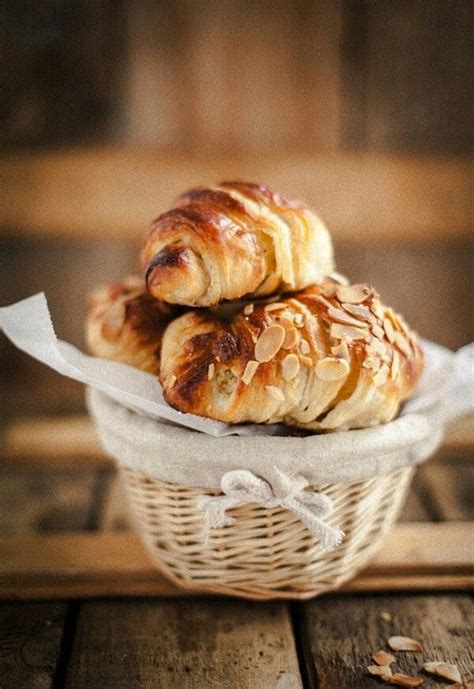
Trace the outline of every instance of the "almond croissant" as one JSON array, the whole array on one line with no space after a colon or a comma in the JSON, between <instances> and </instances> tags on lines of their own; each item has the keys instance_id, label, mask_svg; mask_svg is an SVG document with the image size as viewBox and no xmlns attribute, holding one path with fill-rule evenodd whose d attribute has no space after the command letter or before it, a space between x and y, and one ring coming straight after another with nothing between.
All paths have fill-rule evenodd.
<instances>
[{"instance_id":1,"label":"almond croissant","mask_svg":"<svg viewBox=\"0 0 474 689\"><path fill-rule=\"evenodd\" d=\"M97 289L90 297L86 333L89 351L96 356L122 362L157 375L159 371L161 342L164 330L171 319L180 313L176 308L155 300L146 291L143 281L138 278L130 278L119 284L108 284Z\"/></svg>"},{"instance_id":2,"label":"almond croissant","mask_svg":"<svg viewBox=\"0 0 474 689\"><path fill-rule=\"evenodd\" d=\"M283 423L311 430L342 430L372 426L393 419L401 403L413 390L423 366L423 356L416 339L399 316L381 303L376 292L367 285L342 285L329 280L269 304L249 304L227 322L205 310L189 312L173 321L168 327L163 338L160 375L168 403L179 410L229 422Z\"/></svg>"},{"instance_id":3,"label":"almond croissant","mask_svg":"<svg viewBox=\"0 0 474 689\"><path fill-rule=\"evenodd\" d=\"M332 244L328 231L319 219L299 201L285 199L262 185L239 182L225 182L216 187L191 189L179 198L177 207L163 214L153 223L143 245L142 256L148 290L155 297L166 302L191 306L210 306L229 299L236 299L245 295L264 296L283 291L294 291L319 282L334 270Z\"/></svg>"}]
</instances>

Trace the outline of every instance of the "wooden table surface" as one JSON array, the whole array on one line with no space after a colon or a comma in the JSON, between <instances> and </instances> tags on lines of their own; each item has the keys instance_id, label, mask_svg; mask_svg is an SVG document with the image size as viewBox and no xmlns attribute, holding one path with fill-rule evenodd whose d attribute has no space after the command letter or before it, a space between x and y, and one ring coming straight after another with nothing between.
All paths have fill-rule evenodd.
<instances>
[{"instance_id":1,"label":"wooden table surface","mask_svg":"<svg viewBox=\"0 0 474 689\"><path fill-rule=\"evenodd\" d=\"M421 640L424 653L397 653L396 670L423 677L426 689L444 686L419 670L424 661L441 660L457 664L465 680L474 676L472 629L473 605L467 587L470 579L463 563L461 587L453 572L452 584L445 580L437 587L437 569L411 592L393 591L394 583L376 593L348 590L303 603L253 603L215 597L127 596L126 580L120 596L99 597L97 589L65 595L55 564L43 561L39 575L36 543L48 544L55 539L70 543L70 564L81 558L78 543L104 544L107 538L134 544L125 519L109 499L114 485L114 467L101 454L92 440L88 423L82 419L19 423L5 432L0 456L0 689L362 689L387 685L366 673L372 651L387 647L387 639L396 633ZM470 460L471 445L464 436L453 436L440 454L418 470L401 520L403 523L380 557L389 558L387 550L398 534L426 533L431 522L440 528L435 534L471 534L473 465ZM28 563L39 577L48 575L43 591L27 593ZM439 542L439 551L444 552L456 544ZM14 578L7 568L22 563ZM135 557L132 549L122 555ZM472 552L472 544L466 544L466 552Z\"/></svg>"}]
</instances>

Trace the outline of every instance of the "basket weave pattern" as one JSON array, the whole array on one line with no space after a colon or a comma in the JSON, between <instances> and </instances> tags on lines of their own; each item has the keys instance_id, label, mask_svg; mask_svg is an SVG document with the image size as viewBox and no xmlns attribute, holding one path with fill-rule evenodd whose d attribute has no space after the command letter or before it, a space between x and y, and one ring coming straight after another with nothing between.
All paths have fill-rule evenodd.
<instances>
[{"instance_id":1,"label":"basket weave pattern","mask_svg":"<svg viewBox=\"0 0 474 689\"><path fill-rule=\"evenodd\" d=\"M202 538L203 516L196 503L199 497L205 495L221 495L220 491L163 482L126 468L123 472L133 513L142 536L158 567L167 577L183 588L258 599L292 598L305 599L336 588L349 579L365 564L399 514L414 471L413 467L405 467L394 472L375 477L366 481L315 486L311 489L326 493L335 505L326 523L343 529L345 536L341 544L331 552L320 552L317 541L295 515L282 507L270 509L254 504L248 504L229 510L228 514L236 519L234 523L212 530L206 543Z\"/></svg>"}]
</instances>

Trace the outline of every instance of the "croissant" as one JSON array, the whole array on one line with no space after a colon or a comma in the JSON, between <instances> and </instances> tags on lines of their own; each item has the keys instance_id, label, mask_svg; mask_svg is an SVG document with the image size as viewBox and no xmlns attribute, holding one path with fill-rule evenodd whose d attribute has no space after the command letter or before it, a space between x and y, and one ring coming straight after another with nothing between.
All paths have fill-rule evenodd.
<instances>
[{"instance_id":1,"label":"croissant","mask_svg":"<svg viewBox=\"0 0 474 689\"><path fill-rule=\"evenodd\" d=\"M148 290L155 298L171 303L193 306L210 306L225 300L241 298L245 295L262 296L284 291L294 291L319 282L334 270L332 243L328 231L320 220L300 201L285 199L262 185L239 182L225 182L216 187L200 187L192 189L179 198L177 207L163 214L154 221L145 240L142 256Z\"/></svg>"},{"instance_id":2,"label":"croissant","mask_svg":"<svg viewBox=\"0 0 474 689\"><path fill-rule=\"evenodd\" d=\"M89 299L89 308L86 326L86 334L89 351L95 356L122 362L157 375L159 371L161 342L164 330L169 322L177 313L176 308L155 300L147 293L143 280L136 278L130 278L122 283L105 285L94 292Z\"/></svg>"},{"instance_id":3,"label":"croissant","mask_svg":"<svg viewBox=\"0 0 474 689\"><path fill-rule=\"evenodd\" d=\"M173 321L163 336L160 375L167 403L180 410L227 422L282 423L315 431L332 431L367 427L390 421L397 414L400 404L413 390L423 368L423 356L416 338L399 315L383 305L374 289L365 284L345 285L328 280L321 284L269 303L249 304L227 322L206 310L189 312Z\"/></svg>"}]
</instances>

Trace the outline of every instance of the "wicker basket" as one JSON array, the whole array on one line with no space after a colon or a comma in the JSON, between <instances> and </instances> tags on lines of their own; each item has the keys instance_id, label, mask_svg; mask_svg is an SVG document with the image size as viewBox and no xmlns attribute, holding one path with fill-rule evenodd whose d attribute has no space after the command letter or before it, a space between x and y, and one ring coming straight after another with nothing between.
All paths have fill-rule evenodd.
<instances>
[{"instance_id":1,"label":"wicker basket","mask_svg":"<svg viewBox=\"0 0 474 689\"><path fill-rule=\"evenodd\" d=\"M196 504L201 495L218 495L219 491L162 482L129 469L123 471L132 510L139 530L160 571L181 587L257 599L271 599L282 598L305 599L336 588L354 576L378 547L384 535L398 516L414 471L413 467L406 467L395 472L358 483L325 485L314 487L333 499L334 509L327 521L343 529L345 536L340 546L328 553L320 553L317 541L297 517L283 507L267 509L255 504L248 504L228 511L235 519L235 523L212 530L207 543L202 539L203 517Z\"/></svg>"}]
</instances>

